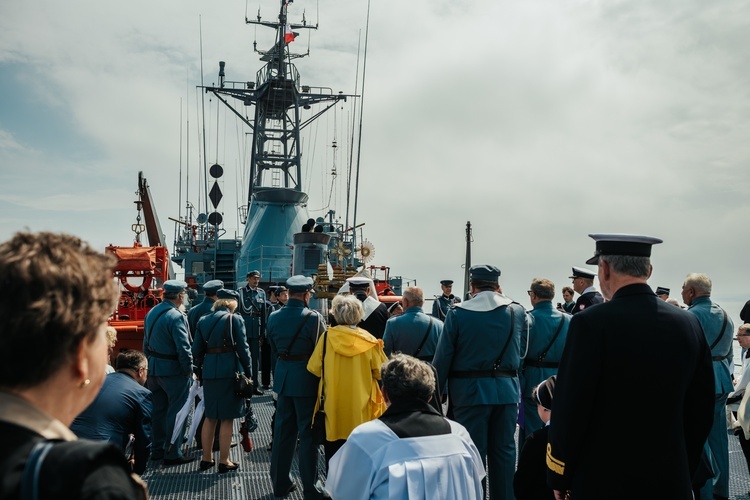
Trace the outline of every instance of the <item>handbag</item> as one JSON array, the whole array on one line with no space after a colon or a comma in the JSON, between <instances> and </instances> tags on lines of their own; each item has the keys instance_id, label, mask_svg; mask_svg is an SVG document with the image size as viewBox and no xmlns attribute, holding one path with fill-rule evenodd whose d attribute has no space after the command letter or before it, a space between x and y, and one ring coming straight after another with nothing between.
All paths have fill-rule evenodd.
<instances>
[{"instance_id":1,"label":"handbag","mask_svg":"<svg viewBox=\"0 0 750 500\"><path fill-rule=\"evenodd\" d=\"M323 349L321 369L321 381L320 379L321 388L320 403L317 411L314 415L311 425L311 430L314 444L319 445L326 443L326 415L324 409L325 396L324 393L325 384L324 379L324 370L327 339L327 330L324 334L323 341L324 342Z\"/></svg>"},{"instance_id":2,"label":"handbag","mask_svg":"<svg viewBox=\"0 0 750 500\"><path fill-rule=\"evenodd\" d=\"M245 375L243 372L238 371L235 373L234 390L236 395L240 397L248 399L252 397L254 393L255 389L253 380Z\"/></svg>"},{"instance_id":3,"label":"handbag","mask_svg":"<svg viewBox=\"0 0 750 500\"><path fill-rule=\"evenodd\" d=\"M252 397L255 391L255 385L253 380L245 375L243 371L235 371L234 391L236 395L242 398L248 399ZM230 313L227 323L235 357L239 360L236 350L236 344L235 344L232 332L233 315Z\"/></svg>"}]
</instances>

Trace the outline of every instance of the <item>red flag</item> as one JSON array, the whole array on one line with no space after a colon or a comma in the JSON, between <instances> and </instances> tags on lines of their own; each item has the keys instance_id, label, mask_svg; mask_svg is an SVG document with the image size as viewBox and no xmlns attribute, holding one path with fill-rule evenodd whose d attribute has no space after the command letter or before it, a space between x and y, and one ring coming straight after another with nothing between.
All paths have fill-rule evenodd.
<instances>
[{"instance_id":1,"label":"red flag","mask_svg":"<svg viewBox=\"0 0 750 500\"><path fill-rule=\"evenodd\" d=\"M293 33L289 24L287 23L285 30L285 42L288 43L293 42L295 38L295 34Z\"/></svg>"}]
</instances>

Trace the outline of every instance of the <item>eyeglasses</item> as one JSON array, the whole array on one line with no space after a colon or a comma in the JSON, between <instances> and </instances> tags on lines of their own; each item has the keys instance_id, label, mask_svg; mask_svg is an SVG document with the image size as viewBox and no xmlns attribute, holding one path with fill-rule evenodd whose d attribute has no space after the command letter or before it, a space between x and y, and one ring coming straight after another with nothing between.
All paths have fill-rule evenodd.
<instances>
[{"instance_id":1,"label":"eyeglasses","mask_svg":"<svg viewBox=\"0 0 750 500\"><path fill-rule=\"evenodd\" d=\"M750 333L745 333L747 334L736 334L738 335L734 338L744 337L746 337L750 336Z\"/></svg>"},{"instance_id":2,"label":"eyeglasses","mask_svg":"<svg viewBox=\"0 0 750 500\"><path fill-rule=\"evenodd\" d=\"M527 290L528 295L530 296L532 294L532 290Z\"/></svg>"}]
</instances>

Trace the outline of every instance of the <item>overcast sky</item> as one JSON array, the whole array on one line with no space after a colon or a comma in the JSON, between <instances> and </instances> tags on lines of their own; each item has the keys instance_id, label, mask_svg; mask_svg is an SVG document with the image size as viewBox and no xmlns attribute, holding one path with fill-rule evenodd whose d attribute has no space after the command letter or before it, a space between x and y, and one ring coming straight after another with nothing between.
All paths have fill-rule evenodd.
<instances>
[{"instance_id":1,"label":"overcast sky","mask_svg":"<svg viewBox=\"0 0 750 500\"><path fill-rule=\"evenodd\" d=\"M375 248L373 264L390 266L393 274L417 281L427 296L439 293L439 279L452 278L462 290L466 222L473 224L472 262L500 266L503 291L528 307L526 291L533 277L547 277L557 283L557 302L573 266L583 266L595 248L587 233L614 232L647 234L665 239L654 251L652 285L669 287L676 298L686 273L703 271L714 279L714 297L738 323L739 309L750 296L747 223L750 217L750 1L707 2L688 0L636 1L376 0L371 7L364 104L358 221ZM168 218L180 215L179 179L198 166L201 48L205 84L215 84L219 59L227 62L227 80L250 81L262 64L251 47L270 48L272 31L244 24L245 13L273 21L279 6L274 0L205 2L180 0L119 2L2 0L0 12L0 240L23 228L76 233L101 250L108 244L131 245L138 170L147 177L170 248L174 229ZM295 61L305 84L354 94L358 55L361 79L367 1L297 0L288 8L291 21L319 22L318 32L303 31L292 47L297 53L310 49L311 57ZM238 125L213 101L205 100L208 162L219 161L226 169L223 207L229 233L240 232L234 213L247 192ZM303 162L312 211L327 207L327 193L313 184L336 161L340 175L346 169L348 149L342 145L334 155L330 146L335 135L340 145L351 141L351 112L340 108L309 128Z\"/></svg>"}]
</instances>

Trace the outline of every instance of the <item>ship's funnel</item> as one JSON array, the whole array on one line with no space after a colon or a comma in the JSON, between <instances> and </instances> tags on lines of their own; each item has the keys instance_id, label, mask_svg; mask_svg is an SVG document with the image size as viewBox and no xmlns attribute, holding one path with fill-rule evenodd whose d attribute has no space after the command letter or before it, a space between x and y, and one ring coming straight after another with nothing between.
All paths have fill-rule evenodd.
<instances>
[{"instance_id":1,"label":"ship's funnel","mask_svg":"<svg viewBox=\"0 0 750 500\"><path fill-rule=\"evenodd\" d=\"M326 254L331 235L319 232L302 232L294 234L293 275L301 275L310 276L318 273L318 266L325 263Z\"/></svg>"}]
</instances>

